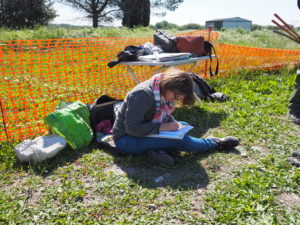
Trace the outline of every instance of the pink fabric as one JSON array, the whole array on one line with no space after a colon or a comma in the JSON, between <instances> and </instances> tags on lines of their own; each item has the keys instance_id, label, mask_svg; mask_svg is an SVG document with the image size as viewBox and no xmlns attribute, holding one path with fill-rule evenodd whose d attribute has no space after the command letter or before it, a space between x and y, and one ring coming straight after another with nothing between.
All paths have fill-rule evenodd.
<instances>
[{"instance_id":1,"label":"pink fabric","mask_svg":"<svg viewBox=\"0 0 300 225\"><path fill-rule=\"evenodd\" d=\"M104 120L102 121L96 125L96 131L106 134L112 134L112 126L110 120Z\"/></svg>"},{"instance_id":2,"label":"pink fabric","mask_svg":"<svg viewBox=\"0 0 300 225\"><path fill-rule=\"evenodd\" d=\"M161 123L162 122L166 122L167 120L167 116L173 113L175 108L175 105L172 103L165 100L164 99L160 94L160 90L159 85L160 81L164 74L155 74L151 79L151 88L153 92L154 97L156 106L156 111L152 120L152 121L157 123L157 122Z\"/></svg>"}]
</instances>

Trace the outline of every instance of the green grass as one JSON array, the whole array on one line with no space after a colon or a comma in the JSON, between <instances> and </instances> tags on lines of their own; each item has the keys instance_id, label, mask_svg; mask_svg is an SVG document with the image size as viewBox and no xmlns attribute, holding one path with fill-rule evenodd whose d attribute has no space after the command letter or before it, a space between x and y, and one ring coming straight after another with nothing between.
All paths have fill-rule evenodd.
<instances>
[{"instance_id":1,"label":"green grass","mask_svg":"<svg viewBox=\"0 0 300 225\"><path fill-rule=\"evenodd\" d=\"M16 160L12 144L2 143L0 147L0 224L175 224L299 224L300 170L285 162L293 150L299 150L300 136L299 126L292 123L286 116L288 100L294 85L295 69L271 72L257 71L252 72L242 71L238 74L222 78L207 80L216 90L228 94L231 100L225 102L205 102L190 109L180 108L175 111L175 118L189 122L196 127L191 131L194 136L201 137L234 135L241 139L241 146L227 153L218 152L209 154L178 154L175 167L155 166L148 162L146 156L132 157L115 156L95 145L76 151L66 148L54 158L43 163L31 164L22 164ZM165 181L158 183L153 181L159 176L163 176ZM298 196L298 205L291 205L294 196ZM289 202L281 196L290 196Z\"/></svg>"},{"instance_id":2,"label":"green grass","mask_svg":"<svg viewBox=\"0 0 300 225\"><path fill-rule=\"evenodd\" d=\"M0 41L17 40L24 40L47 39L51 39L74 38L99 37L135 37L133 38L142 37L152 37L154 32L153 28L147 27L140 27L132 29L126 28L71 28L49 27L37 27L33 29L11 30L3 28L0 28L0 35L1 33ZM179 33L184 31L173 30L169 32L175 33Z\"/></svg>"},{"instance_id":3,"label":"green grass","mask_svg":"<svg viewBox=\"0 0 300 225\"><path fill-rule=\"evenodd\" d=\"M289 39L277 34L272 31L268 29L264 29L252 31L249 31L241 29L235 29L231 30L225 30L218 33L220 34L219 41L221 43L230 44L243 46L256 47L267 48L288 49L300 49L300 45L294 42Z\"/></svg>"},{"instance_id":4,"label":"green grass","mask_svg":"<svg viewBox=\"0 0 300 225\"><path fill-rule=\"evenodd\" d=\"M151 27L140 27L132 29L123 27L121 28L79 28L69 27L71 28L53 27L37 27L34 29L12 30L0 28L0 41L24 40L47 39L77 38L96 37L128 37L132 38L145 37L153 37L155 29ZM264 29L252 31L249 31L241 29L236 29L230 30L217 31L220 33L219 40L220 43L239 45L244 46L268 48L289 49L299 49L300 46L286 38L274 33L269 29ZM187 32L192 30L178 30L174 29L168 31L173 35Z\"/></svg>"}]
</instances>

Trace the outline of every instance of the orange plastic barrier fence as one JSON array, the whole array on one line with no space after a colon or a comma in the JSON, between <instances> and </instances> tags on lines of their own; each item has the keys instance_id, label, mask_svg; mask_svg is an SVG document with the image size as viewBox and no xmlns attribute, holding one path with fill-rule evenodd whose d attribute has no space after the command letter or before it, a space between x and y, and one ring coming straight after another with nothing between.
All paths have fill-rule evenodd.
<instances>
[{"instance_id":1,"label":"orange plastic barrier fence","mask_svg":"<svg viewBox=\"0 0 300 225\"><path fill-rule=\"evenodd\" d=\"M1 113L0 141L11 140L18 141L38 135L44 135L48 130L43 120L45 116L54 111L56 105L63 100L70 102L78 100L87 103L91 103L99 96L105 94L118 98L123 98L128 91L135 85L135 81L128 73L125 66L120 65L110 68L106 65L110 61L116 59L116 54L128 45L143 45L146 41L153 42L153 38L77 38L75 39L31 40L23 40L4 42L0 45L1 85L0 105ZM221 75L240 68L258 68L282 66L284 64L297 62L300 51L271 49L251 48L228 45L217 45L218 33L212 31L210 39L216 45L219 58ZM135 71L139 80L143 81L152 76L157 67L137 66ZM204 76L208 63L203 62L193 71ZM204 35L208 40L208 31L204 30L187 33L179 35ZM189 66L179 66L183 71Z\"/></svg>"},{"instance_id":2,"label":"orange plastic barrier fence","mask_svg":"<svg viewBox=\"0 0 300 225\"><path fill-rule=\"evenodd\" d=\"M278 69L282 68L287 65L295 65L300 58L300 50L293 50L273 49L259 48L251 47L247 47L225 44L219 44L217 49L217 53L220 57L219 56L220 68L220 74L222 75L243 69L243 70L264 69Z\"/></svg>"}]
</instances>

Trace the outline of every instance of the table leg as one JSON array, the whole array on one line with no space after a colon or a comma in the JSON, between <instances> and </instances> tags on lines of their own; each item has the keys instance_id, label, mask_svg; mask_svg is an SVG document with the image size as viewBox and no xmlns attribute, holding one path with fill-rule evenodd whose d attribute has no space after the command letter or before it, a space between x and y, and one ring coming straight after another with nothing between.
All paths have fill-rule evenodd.
<instances>
[{"instance_id":1,"label":"table leg","mask_svg":"<svg viewBox=\"0 0 300 225\"><path fill-rule=\"evenodd\" d=\"M127 70L132 76L137 84L140 83L140 82L136 76L132 68L128 65L127 66ZM155 71L155 75L156 74L161 71L169 67L167 66L163 66L161 67ZM195 92L193 92L194 94L194 96L196 100L199 104L203 104L202 103L201 99L197 96ZM190 67L189 71L190 73L197 64L197 62L195 62L191 68Z\"/></svg>"},{"instance_id":2,"label":"table leg","mask_svg":"<svg viewBox=\"0 0 300 225\"><path fill-rule=\"evenodd\" d=\"M198 62L194 62L193 64L188 71L188 72L192 72L195 67L197 66Z\"/></svg>"},{"instance_id":3,"label":"table leg","mask_svg":"<svg viewBox=\"0 0 300 225\"><path fill-rule=\"evenodd\" d=\"M135 74L133 69L128 65L127 66L127 70L132 76L137 84L140 83L139 79L137 78ZM153 73L155 74L159 73L161 71L166 69L167 68L169 67L167 66L163 66L159 68Z\"/></svg>"},{"instance_id":4,"label":"table leg","mask_svg":"<svg viewBox=\"0 0 300 225\"><path fill-rule=\"evenodd\" d=\"M132 68L128 65L127 66L127 70L132 76L137 84L140 83L140 82L136 76Z\"/></svg>"},{"instance_id":5,"label":"table leg","mask_svg":"<svg viewBox=\"0 0 300 225\"><path fill-rule=\"evenodd\" d=\"M170 66L163 66L159 68L153 73L156 74L160 72L160 71L164 70Z\"/></svg>"}]
</instances>

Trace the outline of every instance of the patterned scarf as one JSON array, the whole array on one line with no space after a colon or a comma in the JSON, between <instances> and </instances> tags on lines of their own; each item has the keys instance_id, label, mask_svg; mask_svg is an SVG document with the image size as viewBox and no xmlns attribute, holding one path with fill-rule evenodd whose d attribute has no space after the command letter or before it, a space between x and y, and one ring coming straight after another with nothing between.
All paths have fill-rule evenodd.
<instances>
[{"instance_id":1,"label":"patterned scarf","mask_svg":"<svg viewBox=\"0 0 300 225\"><path fill-rule=\"evenodd\" d=\"M159 85L160 81L163 76L163 74L156 74L150 79L151 87L154 97L156 108L156 109L152 122L159 123L166 122L168 118L166 117L169 115L173 113L175 108L175 104L167 101L160 95L160 90Z\"/></svg>"}]
</instances>

